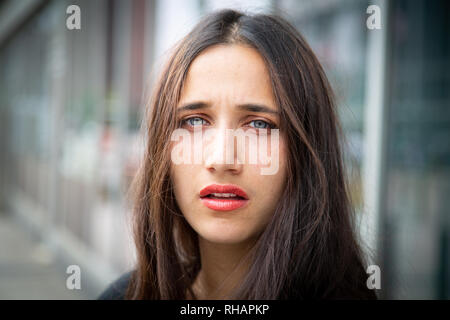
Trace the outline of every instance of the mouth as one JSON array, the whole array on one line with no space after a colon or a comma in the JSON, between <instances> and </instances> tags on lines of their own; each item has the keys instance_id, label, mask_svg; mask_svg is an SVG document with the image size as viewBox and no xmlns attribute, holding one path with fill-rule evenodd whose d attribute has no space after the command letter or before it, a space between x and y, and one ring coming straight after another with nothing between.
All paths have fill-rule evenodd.
<instances>
[{"instance_id":1,"label":"mouth","mask_svg":"<svg viewBox=\"0 0 450 320\"><path fill-rule=\"evenodd\" d=\"M200 199L205 206L213 210L218 211L228 211L235 210L244 206L250 200L244 190L239 187L235 185L220 185L214 184L208 186L200 191Z\"/></svg>"}]
</instances>

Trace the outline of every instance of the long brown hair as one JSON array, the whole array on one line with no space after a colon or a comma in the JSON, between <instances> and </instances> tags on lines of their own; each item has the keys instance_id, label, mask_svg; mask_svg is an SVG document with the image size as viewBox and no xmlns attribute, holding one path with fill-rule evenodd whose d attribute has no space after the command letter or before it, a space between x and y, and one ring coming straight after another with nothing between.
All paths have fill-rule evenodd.
<instances>
[{"instance_id":1,"label":"long brown hair","mask_svg":"<svg viewBox=\"0 0 450 320\"><path fill-rule=\"evenodd\" d=\"M205 16L191 32L176 45L156 84L147 108L148 114L144 119L146 128L146 146L144 159L134 181L132 191L134 202L133 216L137 263L127 291L127 299L185 299L188 292L194 296L190 288L201 266L197 235L184 218L175 200L170 175L170 137L177 124L175 111L190 64L205 48L220 44L240 44L253 47L260 53L268 67L274 95L280 111L280 133L285 134L288 151L286 188L274 214L252 251L252 260L246 276L232 298L245 299L279 299L362 298L376 298L375 293L367 288L363 256L354 232L353 214L340 147L342 132L337 119L333 94L322 67L309 46L296 29L277 15L263 14L250 15L234 10L221 10Z\"/></svg>"}]
</instances>

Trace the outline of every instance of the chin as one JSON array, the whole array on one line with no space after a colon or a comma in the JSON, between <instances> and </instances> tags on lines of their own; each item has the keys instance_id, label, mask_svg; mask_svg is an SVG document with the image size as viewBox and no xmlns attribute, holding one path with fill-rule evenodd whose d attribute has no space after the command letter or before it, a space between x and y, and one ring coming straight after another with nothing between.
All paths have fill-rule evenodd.
<instances>
[{"instance_id":1,"label":"chin","mask_svg":"<svg viewBox=\"0 0 450 320\"><path fill-rule=\"evenodd\" d=\"M249 230L242 231L244 230L228 230L222 227L216 227L214 228L210 227L206 230L198 231L199 236L211 243L224 244L228 244L230 245L235 244L239 244L244 243L248 241L250 237L244 232Z\"/></svg>"}]
</instances>

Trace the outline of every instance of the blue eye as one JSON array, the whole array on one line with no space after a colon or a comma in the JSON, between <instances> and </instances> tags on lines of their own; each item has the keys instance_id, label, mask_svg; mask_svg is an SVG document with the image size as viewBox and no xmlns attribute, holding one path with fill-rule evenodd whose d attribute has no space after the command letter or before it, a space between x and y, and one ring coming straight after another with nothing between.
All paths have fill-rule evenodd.
<instances>
[{"instance_id":1,"label":"blue eye","mask_svg":"<svg viewBox=\"0 0 450 320\"><path fill-rule=\"evenodd\" d=\"M186 119L182 120L181 124L183 125L187 125L191 127L207 125L208 123L206 120L200 117L193 117ZM251 120L253 121L249 122L249 126L254 128L257 129L271 129L277 127L266 121L262 120Z\"/></svg>"},{"instance_id":2,"label":"blue eye","mask_svg":"<svg viewBox=\"0 0 450 320\"><path fill-rule=\"evenodd\" d=\"M182 122L184 122L191 126L203 125L205 124L205 120L199 117L193 117L191 118L186 119Z\"/></svg>"},{"instance_id":3,"label":"blue eye","mask_svg":"<svg viewBox=\"0 0 450 320\"><path fill-rule=\"evenodd\" d=\"M254 120L250 122L250 124L253 123L255 124L251 127L253 127L259 129L267 129L271 127L271 126L268 122L261 120Z\"/></svg>"}]
</instances>

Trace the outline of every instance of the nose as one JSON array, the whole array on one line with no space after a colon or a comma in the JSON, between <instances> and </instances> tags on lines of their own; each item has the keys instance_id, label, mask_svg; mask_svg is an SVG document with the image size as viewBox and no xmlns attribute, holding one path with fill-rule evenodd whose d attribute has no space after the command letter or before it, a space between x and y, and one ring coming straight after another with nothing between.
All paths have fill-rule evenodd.
<instances>
[{"instance_id":1,"label":"nose","mask_svg":"<svg viewBox=\"0 0 450 320\"><path fill-rule=\"evenodd\" d=\"M224 174L228 173L233 175L237 175L241 173L243 168L243 163L241 160L241 154L237 150L235 142L235 138L233 134L233 130L222 128L220 129L210 129L210 131L206 133L206 144L204 152L204 165L206 169L212 173L220 174Z\"/></svg>"}]
</instances>

